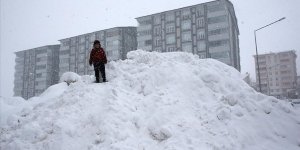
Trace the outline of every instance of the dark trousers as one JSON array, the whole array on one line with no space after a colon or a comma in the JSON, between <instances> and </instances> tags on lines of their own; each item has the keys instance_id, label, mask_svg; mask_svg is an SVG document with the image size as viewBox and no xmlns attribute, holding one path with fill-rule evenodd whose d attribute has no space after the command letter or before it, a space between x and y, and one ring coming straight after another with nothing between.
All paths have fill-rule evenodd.
<instances>
[{"instance_id":1,"label":"dark trousers","mask_svg":"<svg viewBox=\"0 0 300 150\"><path fill-rule=\"evenodd\" d=\"M99 83L99 71L100 71L102 79L103 79L103 82L106 82L105 68L105 64L101 63L95 63L94 66L95 75L96 79L96 82Z\"/></svg>"}]
</instances>

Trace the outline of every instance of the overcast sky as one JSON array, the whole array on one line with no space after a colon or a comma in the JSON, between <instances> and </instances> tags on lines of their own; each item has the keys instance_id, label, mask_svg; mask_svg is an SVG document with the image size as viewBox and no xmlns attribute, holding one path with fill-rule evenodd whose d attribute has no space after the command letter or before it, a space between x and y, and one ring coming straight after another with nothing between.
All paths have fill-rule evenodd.
<instances>
[{"instance_id":1,"label":"overcast sky","mask_svg":"<svg viewBox=\"0 0 300 150\"><path fill-rule=\"evenodd\" d=\"M13 96L14 64L14 52L51 44L59 44L58 40L69 37L95 31L118 26L136 26L137 22L134 18L154 13L201 3L209 1L207 0L113 0L1 0L1 24L0 28L1 32L0 45L1 45L0 54L1 57L0 80L1 85L0 96ZM259 53L274 52L289 50L296 50L299 57L300 55L300 0L231 0L234 5L238 21L240 32L240 44L242 73L249 72L254 79L254 61L253 57L255 50L253 30L286 16L287 19L258 32L258 43ZM300 62L298 58L298 74L300 71Z\"/></svg>"}]
</instances>

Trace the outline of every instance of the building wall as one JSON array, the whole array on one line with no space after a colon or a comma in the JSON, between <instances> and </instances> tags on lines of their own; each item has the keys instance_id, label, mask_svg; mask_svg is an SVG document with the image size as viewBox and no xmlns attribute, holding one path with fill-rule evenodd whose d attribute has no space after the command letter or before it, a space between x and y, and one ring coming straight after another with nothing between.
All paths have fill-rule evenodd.
<instances>
[{"instance_id":1,"label":"building wall","mask_svg":"<svg viewBox=\"0 0 300 150\"><path fill-rule=\"evenodd\" d=\"M16 58L15 60L16 64L15 69L14 92L14 96L20 96L26 99L40 94L47 88L52 85L57 83L58 79L58 59L59 45L48 45L50 46L45 46L27 50L16 52Z\"/></svg>"},{"instance_id":2,"label":"building wall","mask_svg":"<svg viewBox=\"0 0 300 150\"><path fill-rule=\"evenodd\" d=\"M258 56L259 67L260 69L260 73L262 92L268 95L271 95L279 97L291 97L291 95L295 94L295 91L297 83L296 57L295 51L288 51L284 52L276 53L263 54ZM254 56L255 60L256 74L256 79L258 85L258 74L256 56Z\"/></svg>"},{"instance_id":3,"label":"building wall","mask_svg":"<svg viewBox=\"0 0 300 150\"><path fill-rule=\"evenodd\" d=\"M117 27L115 28L107 29L73 37L60 40L61 46L59 56L59 77L65 72L70 71L78 73L80 75L89 74L93 74L93 68L89 66L88 61L90 52L93 47L93 43L96 39L100 41L103 48L104 48L109 61L121 59L125 59L127 52L132 50L136 50L137 46L136 39L136 27Z\"/></svg>"},{"instance_id":4,"label":"building wall","mask_svg":"<svg viewBox=\"0 0 300 150\"><path fill-rule=\"evenodd\" d=\"M142 17L136 18L139 24L137 30L138 34L137 38L138 48L150 51L166 52L179 51L187 52L199 55L200 58L213 58L232 66L239 70L240 70L240 57L238 36L239 32L233 6L228 0L219 0L210 2L163 12Z\"/></svg>"},{"instance_id":5,"label":"building wall","mask_svg":"<svg viewBox=\"0 0 300 150\"><path fill-rule=\"evenodd\" d=\"M300 99L300 76L297 76L297 98Z\"/></svg>"}]
</instances>

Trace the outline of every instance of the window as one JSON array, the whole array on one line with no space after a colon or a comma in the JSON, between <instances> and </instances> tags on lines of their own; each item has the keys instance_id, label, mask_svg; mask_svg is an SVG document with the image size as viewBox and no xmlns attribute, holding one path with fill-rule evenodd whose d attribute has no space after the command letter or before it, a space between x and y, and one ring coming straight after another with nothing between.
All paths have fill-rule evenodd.
<instances>
[{"instance_id":1,"label":"window","mask_svg":"<svg viewBox=\"0 0 300 150\"><path fill-rule=\"evenodd\" d=\"M205 15L204 14L204 9L202 8L198 8L196 12L197 17Z\"/></svg>"},{"instance_id":2,"label":"window","mask_svg":"<svg viewBox=\"0 0 300 150\"><path fill-rule=\"evenodd\" d=\"M174 21L175 20L175 16L174 13L170 13L166 14L166 20L167 22Z\"/></svg>"},{"instance_id":3,"label":"window","mask_svg":"<svg viewBox=\"0 0 300 150\"><path fill-rule=\"evenodd\" d=\"M170 35L167 35L166 38L166 44L174 44L175 43L175 39L176 39L174 34Z\"/></svg>"},{"instance_id":4,"label":"window","mask_svg":"<svg viewBox=\"0 0 300 150\"><path fill-rule=\"evenodd\" d=\"M70 60L70 63L75 63L75 57L71 57ZM65 62L68 62L69 60L67 57L65 60Z\"/></svg>"},{"instance_id":5,"label":"window","mask_svg":"<svg viewBox=\"0 0 300 150\"><path fill-rule=\"evenodd\" d=\"M167 52L174 52L175 51L175 47L171 46L173 47L167 47Z\"/></svg>"},{"instance_id":6,"label":"window","mask_svg":"<svg viewBox=\"0 0 300 150\"><path fill-rule=\"evenodd\" d=\"M154 28L154 34L157 35L161 35L161 27L159 26L155 27Z\"/></svg>"},{"instance_id":7,"label":"window","mask_svg":"<svg viewBox=\"0 0 300 150\"><path fill-rule=\"evenodd\" d=\"M80 43L84 43L85 41L85 36L81 36L80 39Z\"/></svg>"},{"instance_id":8,"label":"window","mask_svg":"<svg viewBox=\"0 0 300 150\"><path fill-rule=\"evenodd\" d=\"M100 40L104 40L104 32L100 32L99 36L100 38Z\"/></svg>"},{"instance_id":9,"label":"window","mask_svg":"<svg viewBox=\"0 0 300 150\"><path fill-rule=\"evenodd\" d=\"M204 18L202 17L203 18L198 18L196 22L197 27L200 28L204 27L205 23L204 22Z\"/></svg>"},{"instance_id":10,"label":"window","mask_svg":"<svg viewBox=\"0 0 300 150\"><path fill-rule=\"evenodd\" d=\"M71 39L71 45L75 45L77 40L75 37Z\"/></svg>"},{"instance_id":11,"label":"window","mask_svg":"<svg viewBox=\"0 0 300 150\"><path fill-rule=\"evenodd\" d=\"M152 24L152 20L150 19L145 20L139 21L140 26L141 25L145 25Z\"/></svg>"},{"instance_id":12,"label":"window","mask_svg":"<svg viewBox=\"0 0 300 150\"><path fill-rule=\"evenodd\" d=\"M222 28L218 29L212 30L207 33L210 35L216 35L226 33L228 33L228 28Z\"/></svg>"},{"instance_id":13,"label":"window","mask_svg":"<svg viewBox=\"0 0 300 150\"><path fill-rule=\"evenodd\" d=\"M188 9L184 10L183 9L181 16L182 14L182 19L185 19L183 20L188 19L190 18L190 10Z\"/></svg>"},{"instance_id":14,"label":"window","mask_svg":"<svg viewBox=\"0 0 300 150\"><path fill-rule=\"evenodd\" d=\"M146 46L152 45L152 40L146 40L145 43Z\"/></svg>"},{"instance_id":15,"label":"window","mask_svg":"<svg viewBox=\"0 0 300 150\"><path fill-rule=\"evenodd\" d=\"M229 40L227 39L225 40L211 41L209 43L209 47L216 47L223 46L229 44Z\"/></svg>"},{"instance_id":16,"label":"window","mask_svg":"<svg viewBox=\"0 0 300 150\"><path fill-rule=\"evenodd\" d=\"M227 21L227 16L225 15L221 15L223 16L211 17L213 18L208 18L208 24L211 24L223 22Z\"/></svg>"},{"instance_id":17,"label":"window","mask_svg":"<svg viewBox=\"0 0 300 150\"><path fill-rule=\"evenodd\" d=\"M41 49L43 50L38 49L37 51L36 49L36 54L38 54L47 53L47 49ZM33 55L33 54L32 53L32 55Z\"/></svg>"},{"instance_id":18,"label":"window","mask_svg":"<svg viewBox=\"0 0 300 150\"><path fill-rule=\"evenodd\" d=\"M186 20L182 22L182 29L185 30L191 29L191 20Z\"/></svg>"},{"instance_id":19,"label":"window","mask_svg":"<svg viewBox=\"0 0 300 150\"><path fill-rule=\"evenodd\" d=\"M36 78L38 78L42 77L42 73L37 73L36 76Z\"/></svg>"},{"instance_id":20,"label":"window","mask_svg":"<svg viewBox=\"0 0 300 150\"><path fill-rule=\"evenodd\" d=\"M206 53L204 52L202 52L198 54L200 59L202 59L206 58Z\"/></svg>"},{"instance_id":21,"label":"window","mask_svg":"<svg viewBox=\"0 0 300 150\"><path fill-rule=\"evenodd\" d=\"M64 46L69 46L70 45L70 41L63 41L62 44Z\"/></svg>"},{"instance_id":22,"label":"window","mask_svg":"<svg viewBox=\"0 0 300 150\"><path fill-rule=\"evenodd\" d=\"M175 24L170 24L166 25L166 33L171 33L175 32Z\"/></svg>"},{"instance_id":23,"label":"window","mask_svg":"<svg viewBox=\"0 0 300 150\"><path fill-rule=\"evenodd\" d=\"M159 38L155 38L155 46L160 46L161 44L161 39Z\"/></svg>"},{"instance_id":24,"label":"window","mask_svg":"<svg viewBox=\"0 0 300 150\"><path fill-rule=\"evenodd\" d=\"M229 52L217 52L213 53L210 53L211 58L216 58L214 59L223 58L229 58Z\"/></svg>"},{"instance_id":25,"label":"window","mask_svg":"<svg viewBox=\"0 0 300 150\"><path fill-rule=\"evenodd\" d=\"M198 41L197 44L198 51L206 51L206 43L203 41Z\"/></svg>"},{"instance_id":26,"label":"window","mask_svg":"<svg viewBox=\"0 0 300 150\"><path fill-rule=\"evenodd\" d=\"M90 37L90 42L93 42L94 41L96 37L95 34L91 34Z\"/></svg>"},{"instance_id":27,"label":"window","mask_svg":"<svg viewBox=\"0 0 300 150\"><path fill-rule=\"evenodd\" d=\"M114 46L118 46L119 44L119 40L114 40L113 43Z\"/></svg>"},{"instance_id":28,"label":"window","mask_svg":"<svg viewBox=\"0 0 300 150\"><path fill-rule=\"evenodd\" d=\"M40 58L36 58L36 62L39 62L43 59Z\"/></svg>"},{"instance_id":29,"label":"window","mask_svg":"<svg viewBox=\"0 0 300 150\"><path fill-rule=\"evenodd\" d=\"M155 16L154 19L154 24L160 24L161 22L161 17L159 16Z\"/></svg>"},{"instance_id":30,"label":"window","mask_svg":"<svg viewBox=\"0 0 300 150\"><path fill-rule=\"evenodd\" d=\"M184 52L188 52L192 53L192 44L184 44L182 45L182 49Z\"/></svg>"},{"instance_id":31,"label":"window","mask_svg":"<svg viewBox=\"0 0 300 150\"><path fill-rule=\"evenodd\" d=\"M37 67L36 65L36 70L45 69L46 69L46 65L38 65Z\"/></svg>"},{"instance_id":32,"label":"window","mask_svg":"<svg viewBox=\"0 0 300 150\"><path fill-rule=\"evenodd\" d=\"M80 45L79 48L79 53L84 53L85 51L85 46L84 45Z\"/></svg>"},{"instance_id":33,"label":"window","mask_svg":"<svg viewBox=\"0 0 300 150\"><path fill-rule=\"evenodd\" d=\"M79 55L79 61L82 62L85 60L85 55Z\"/></svg>"},{"instance_id":34,"label":"window","mask_svg":"<svg viewBox=\"0 0 300 150\"><path fill-rule=\"evenodd\" d=\"M69 58L64 58L60 59L60 64L62 64L67 63L68 65L69 61Z\"/></svg>"},{"instance_id":35,"label":"window","mask_svg":"<svg viewBox=\"0 0 300 150\"><path fill-rule=\"evenodd\" d=\"M280 62L289 62L291 60L287 59L281 59Z\"/></svg>"},{"instance_id":36,"label":"window","mask_svg":"<svg viewBox=\"0 0 300 150\"><path fill-rule=\"evenodd\" d=\"M112 50L108 50L110 51L106 51L106 55L109 57L111 57L113 54Z\"/></svg>"},{"instance_id":37,"label":"window","mask_svg":"<svg viewBox=\"0 0 300 150\"><path fill-rule=\"evenodd\" d=\"M216 4L218 5L214 5L208 6L208 12L213 12L225 10L225 6L220 4Z\"/></svg>"},{"instance_id":38,"label":"window","mask_svg":"<svg viewBox=\"0 0 300 150\"><path fill-rule=\"evenodd\" d=\"M205 39L205 31L203 30L199 30L197 33L197 38L198 40L202 40Z\"/></svg>"},{"instance_id":39,"label":"window","mask_svg":"<svg viewBox=\"0 0 300 150\"><path fill-rule=\"evenodd\" d=\"M282 71L279 73L283 74L287 74L291 72L289 71Z\"/></svg>"},{"instance_id":40,"label":"window","mask_svg":"<svg viewBox=\"0 0 300 150\"><path fill-rule=\"evenodd\" d=\"M117 35L119 35L119 31L117 30L113 31L108 31L107 33L107 37L119 36Z\"/></svg>"},{"instance_id":41,"label":"window","mask_svg":"<svg viewBox=\"0 0 300 150\"><path fill-rule=\"evenodd\" d=\"M84 68L84 64L79 64L78 67L79 69L83 69Z\"/></svg>"},{"instance_id":42,"label":"window","mask_svg":"<svg viewBox=\"0 0 300 150\"><path fill-rule=\"evenodd\" d=\"M159 52L161 52L161 48L155 48L154 51Z\"/></svg>"},{"instance_id":43,"label":"window","mask_svg":"<svg viewBox=\"0 0 300 150\"><path fill-rule=\"evenodd\" d=\"M113 40L115 41L107 41L107 45L105 46L118 46L119 42L118 40Z\"/></svg>"},{"instance_id":44,"label":"window","mask_svg":"<svg viewBox=\"0 0 300 150\"><path fill-rule=\"evenodd\" d=\"M185 41L183 42L187 41L191 41L191 32L186 32L182 33L182 41Z\"/></svg>"},{"instance_id":45,"label":"window","mask_svg":"<svg viewBox=\"0 0 300 150\"><path fill-rule=\"evenodd\" d=\"M150 35L151 35L151 30L145 30L143 31L139 31L138 34L139 36Z\"/></svg>"}]
</instances>

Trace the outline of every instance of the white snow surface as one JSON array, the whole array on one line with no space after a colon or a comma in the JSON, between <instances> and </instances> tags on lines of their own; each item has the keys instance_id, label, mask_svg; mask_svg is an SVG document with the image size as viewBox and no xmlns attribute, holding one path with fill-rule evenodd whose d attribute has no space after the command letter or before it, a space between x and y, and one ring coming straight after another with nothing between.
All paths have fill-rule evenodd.
<instances>
[{"instance_id":1,"label":"white snow surface","mask_svg":"<svg viewBox=\"0 0 300 150\"><path fill-rule=\"evenodd\" d=\"M60 79L60 82L63 82L70 83L79 81L81 78L79 75L73 72L67 72L63 73Z\"/></svg>"},{"instance_id":2,"label":"white snow surface","mask_svg":"<svg viewBox=\"0 0 300 150\"><path fill-rule=\"evenodd\" d=\"M255 91L244 82L240 73L231 67L212 59L200 59L194 55L182 52L166 53L147 52L140 50L128 52L128 59L110 62L106 67L108 83L92 83L94 76L84 76L68 86L63 82L49 87L41 96L32 98L27 101L9 99L1 97L1 127L0 150L24 150L31 149L36 150L40 149L47 150L129 150L272 150L300 150L300 110L292 107L290 103L260 94Z\"/></svg>"}]
</instances>

